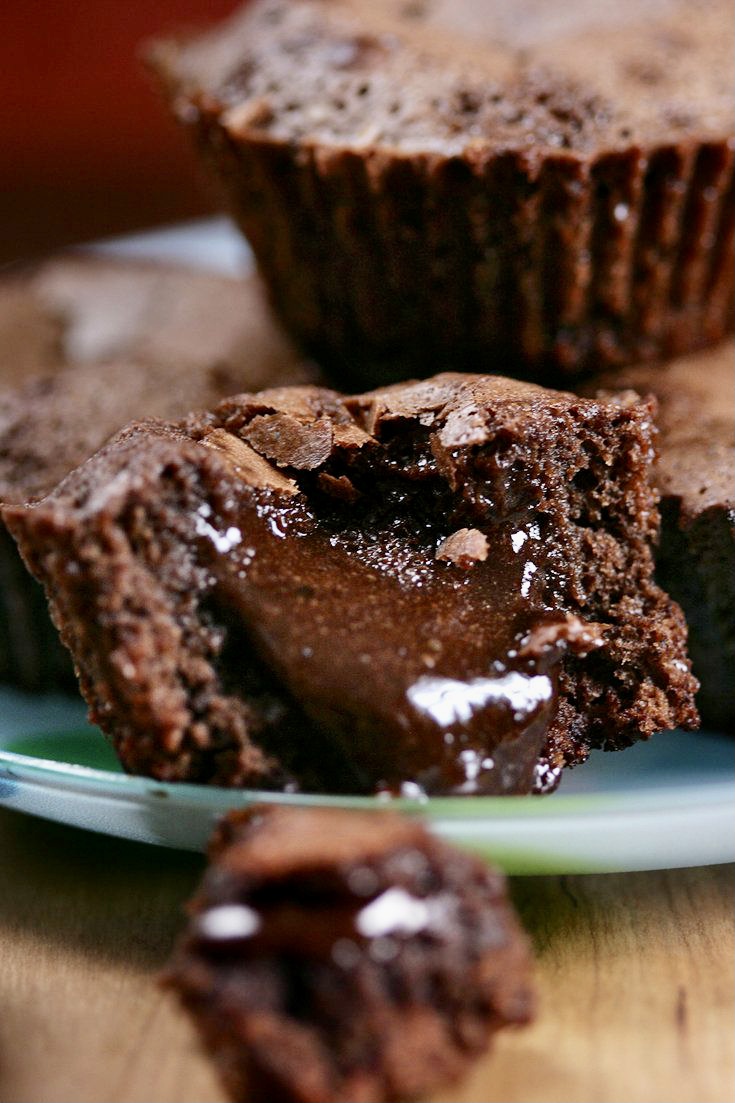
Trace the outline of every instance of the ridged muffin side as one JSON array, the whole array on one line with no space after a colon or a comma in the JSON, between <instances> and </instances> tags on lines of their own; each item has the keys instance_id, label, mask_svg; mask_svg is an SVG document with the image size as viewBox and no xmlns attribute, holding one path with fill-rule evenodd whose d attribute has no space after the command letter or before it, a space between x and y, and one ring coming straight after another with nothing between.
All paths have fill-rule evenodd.
<instances>
[{"instance_id":1,"label":"ridged muffin side","mask_svg":"<svg viewBox=\"0 0 735 1103\"><path fill-rule=\"evenodd\" d=\"M613 41L608 58L600 30L600 64L621 68L640 84L641 95L664 101L654 111L632 106L630 89L615 101L609 72L600 92L575 62L558 62L559 42L537 47L529 63L516 48L488 49L493 62L482 63L454 30L439 41L436 27L406 29L394 4L381 2L367 16L345 0L332 4L256 0L231 25L195 43L163 44L152 55L179 118L191 131L255 253L280 317L300 342L338 377L370 384L445 369L502 370L548 382L603 366L669 357L716 341L733 327L733 139L719 93L703 91L688 115L672 93L677 66L689 77L676 2L668 20L646 22L646 35L670 36L658 89L655 68L638 74L636 46ZM690 44L705 66L717 23ZM584 42L573 40L572 59L584 53Z\"/></svg>"}]
</instances>

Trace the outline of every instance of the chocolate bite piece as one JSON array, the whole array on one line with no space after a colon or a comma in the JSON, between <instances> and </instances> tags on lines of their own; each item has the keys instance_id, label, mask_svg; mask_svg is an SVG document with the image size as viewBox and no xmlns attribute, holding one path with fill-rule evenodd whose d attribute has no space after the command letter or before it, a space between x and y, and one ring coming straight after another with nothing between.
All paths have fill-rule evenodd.
<instances>
[{"instance_id":1,"label":"chocolate bite piece","mask_svg":"<svg viewBox=\"0 0 735 1103\"><path fill-rule=\"evenodd\" d=\"M661 366L638 366L595 379L586 389L609 394L624 386L643 395L654 394L657 400L658 456L652 477L661 495L662 530L657 555L657 576L662 586L683 606L689 629L688 647L701 688L696 700L705 726L735 730L735 471L735 346L730 341L717 348Z\"/></svg>"},{"instance_id":2,"label":"chocolate bite piece","mask_svg":"<svg viewBox=\"0 0 735 1103\"><path fill-rule=\"evenodd\" d=\"M505 371L545 382L612 364L663 358L714 341L733 326L733 19L728 0L627 0L606 6L594 0L567 0L563 5L527 0L252 0L228 22L199 38L161 43L151 56L178 119L192 132L254 250L278 312L293 334L342 383L371 385L450 368L477 371L502 362Z\"/></svg>"},{"instance_id":3,"label":"chocolate bite piece","mask_svg":"<svg viewBox=\"0 0 735 1103\"><path fill-rule=\"evenodd\" d=\"M228 815L216 833L203 883L190 905L189 926L178 944L166 978L193 1019L233 1102L363 1103L418 1098L458 1078L502 1026L526 1024L532 1012L529 947L507 897L502 873L432 837L422 825L390 814L264 807Z\"/></svg>"},{"instance_id":4,"label":"chocolate bite piece","mask_svg":"<svg viewBox=\"0 0 735 1103\"><path fill-rule=\"evenodd\" d=\"M171 265L118 261L89 256L67 256L0 281L0 503L19 503L40 498L135 416L183 416L188 410L207 407L234 390L301 381L314 376L272 322L257 280L228 278ZM49 620L44 595L20 562L15 545L0 521L0 681L10 681L27 689L74 684L71 665Z\"/></svg>"},{"instance_id":5,"label":"chocolate bite piece","mask_svg":"<svg viewBox=\"0 0 735 1103\"><path fill-rule=\"evenodd\" d=\"M170 780L279 785L287 778L307 789L445 793L518 793L553 787L563 766L583 761L593 746L617 750L658 730L696 722L682 613L654 583L651 544L658 532L657 501L649 483L652 446L651 406L597 402L496 377L445 375L349 398L315 387L285 388L227 399L210 414L175 423L134 424L35 506L4 510L28 566L43 583L63 639L73 653L93 719L109 733L127 770Z\"/></svg>"}]
</instances>

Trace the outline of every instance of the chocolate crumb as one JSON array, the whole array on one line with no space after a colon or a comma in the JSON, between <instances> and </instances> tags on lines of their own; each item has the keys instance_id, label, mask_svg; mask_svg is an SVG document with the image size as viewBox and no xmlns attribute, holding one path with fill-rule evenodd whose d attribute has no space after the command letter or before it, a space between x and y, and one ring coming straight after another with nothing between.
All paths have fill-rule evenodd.
<instances>
[{"instance_id":1,"label":"chocolate crumb","mask_svg":"<svg viewBox=\"0 0 735 1103\"><path fill-rule=\"evenodd\" d=\"M605 625L592 622L585 622L573 614L569 614L563 619L536 626L522 641L518 653L520 658L541 656L558 647L567 647L575 654L583 656L594 650L603 646L604 640Z\"/></svg>"},{"instance_id":2,"label":"chocolate crumb","mask_svg":"<svg viewBox=\"0 0 735 1103\"><path fill-rule=\"evenodd\" d=\"M386 812L268 806L230 813L218 828L210 846L210 865L189 910L190 918L164 979L192 1018L233 1102L280 1101L284 1103L371 1103L423 1098L457 1079L491 1046L497 1030L525 1025L534 1013L529 944L509 900L504 876L481 860L432 836L421 823Z\"/></svg>"},{"instance_id":3,"label":"chocolate crumb","mask_svg":"<svg viewBox=\"0 0 735 1103\"><path fill-rule=\"evenodd\" d=\"M327 473L321 473L318 479L319 487L327 494L332 497L349 503L357 501L360 496L360 492L346 475L335 477Z\"/></svg>"},{"instance_id":4,"label":"chocolate crumb","mask_svg":"<svg viewBox=\"0 0 735 1103\"><path fill-rule=\"evenodd\" d=\"M436 556L438 560L451 562L463 569L469 569L477 562L483 562L488 558L489 547L487 537L477 529L461 528L443 540L437 549Z\"/></svg>"}]
</instances>

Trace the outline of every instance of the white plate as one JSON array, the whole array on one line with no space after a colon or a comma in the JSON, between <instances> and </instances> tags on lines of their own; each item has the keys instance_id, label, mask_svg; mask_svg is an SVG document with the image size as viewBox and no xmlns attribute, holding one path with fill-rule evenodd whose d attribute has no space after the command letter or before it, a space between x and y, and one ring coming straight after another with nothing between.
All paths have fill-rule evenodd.
<instances>
[{"instance_id":1,"label":"white plate","mask_svg":"<svg viewBox=\"0 0 735 1103\"><path fill-rule=\"evenodd\" d=\"M733 740L725 736L675 733L660 735L621 754L594 754L588 764L566 774L559 793L549 797L433 798L423 803L395 800L392 806L423 816L441 835L489 855L512 873L595 872L677 867L735 860L735 784L732 777ZM101 733L84 723L81 701L55 697L31 697L0 690L0 803L35 815L92 830L171 847L201 850L217 817L229 809L259 801L380 807L386 804L373 798L311 797L261 793L182 784L165 784L122 774Z\"/></svg>"},{"instance_id":2,"label":"white plate","mask_svg":"<svg viewBox=\"0 0 735 1103\"><path fill-rule=\"evenodd\" d=\"M81 247L82 251L134 260L151 260L188 265L227 275L240 275L253 269L253 260L249 246L226 217L194 221L144 232L130 236L110 238Z\"/></svg>"},{"instance_id":3,"label":"white plate","mask_svg":"<svg viewBox=\"0 0 735 1103\"><path fill-rule=\"evenodd\" d=\"M620 754L594 754L587 765L565 774L559 793L548 797L494 798L436 798L423 803L395 801L392 806L423 816L440 834L492 856L511 872L595 872L669 868L735 860L735 777L732 770L735 740L720 734L663 734ZM216 817L229 808L245 806L255 800L378 806L376 799L271 795L190 785L174 785L123 775L101 734L84 723L84 707L75 699L24 696L0 689L0 802L28 813L101 832L173 847L201 849ZM226 219L215 219L95 244L90 248L108 255L180 261L227 273L245 272L252 266L248 249Z\"/></svg>"}]
</instances>

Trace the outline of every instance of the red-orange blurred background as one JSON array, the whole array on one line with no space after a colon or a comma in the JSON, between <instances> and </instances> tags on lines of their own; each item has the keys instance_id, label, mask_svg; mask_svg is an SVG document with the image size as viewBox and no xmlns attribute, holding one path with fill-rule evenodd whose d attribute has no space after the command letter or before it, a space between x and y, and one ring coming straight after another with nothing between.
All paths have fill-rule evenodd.
<instances>
[{"instance_id":1,"label":"red-orange blurred background","mask_svg":"<svg viewBox=\"0 0 735 1103\"><path fill-rule=\"evenodd\" d=\"M234 10L235 0L3 0L0 4L0 262L37 254L67 243L200 214L212 209L212 201L199 179L194 156L169 116L139 58L140 43L157 33L201 26Z\"/></svg>"}]
</instances>

